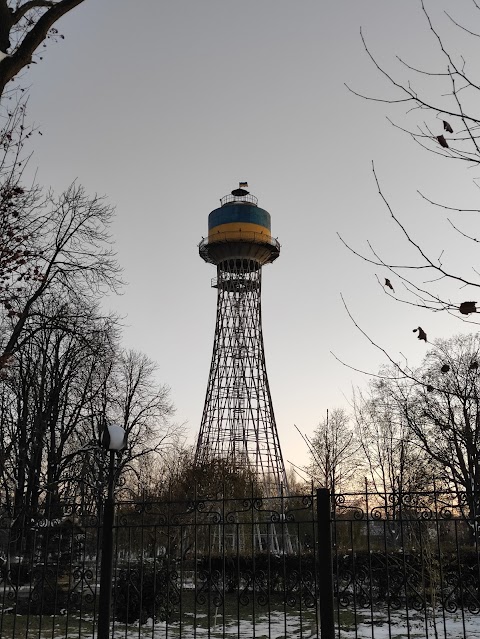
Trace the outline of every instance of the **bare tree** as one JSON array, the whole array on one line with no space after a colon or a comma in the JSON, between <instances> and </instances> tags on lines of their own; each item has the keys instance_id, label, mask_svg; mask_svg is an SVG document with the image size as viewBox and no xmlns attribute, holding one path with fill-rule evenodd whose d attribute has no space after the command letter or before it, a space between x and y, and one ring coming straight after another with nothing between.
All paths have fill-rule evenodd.
<instances>
[{"instance_id":1,"label":"bare tree","mask_svg":"<svg viewBox=\"0 0 480 639\"><path fill-rule=\"evenodd\" d=\"M33 61L33 56L39 47L49 38L64 38L58 32L54 26L63 16L85 1L83 0L0 0L0 98L4 93L7 83L14 78Z\"/></svg>"},{"instance_id":2,"label":"bare tree","mask_svg":"<svg viewBox=\"0 0 480 639\"><path fill-rule=\"evenodd\" d=\"M26 125L26 99L21 98L9 109L0 132L0 307L10 318L17 317L17 312L13 307L21 289L25 283L40 280L41 275L38 266L39 250L38 239L35 235L36 228L35 221L41 210L42 199L39 187L34 185L27 189L22 183L23 169L26 159L23 151L26 140L31 137L33 130Z\"/></svg>"},{"instance_id":3,"label":"bare tree","mask_svg":"<svg viewBox=\"0 0 480 639\"><path fill-rule=\"evenodd\" d=\"M157 471L165 474L170 456L181 448L184 433L182 424L173 423L174 407L170 398L170 389L164 384L159 384L156 378L158 366L144 354L133 350L126 351L117 346L111 357L97 363L97 391L90 395L85 417L72 442L73 452L80 450L80 454L75 454L76 476L82 479L76 487L73 481L70 486L72 496L80 487L94 508L103 497L108 471L108 455L98 444L101 440L106 424L113 423L122 426L127 434L127 447L120 455L116 470L127 497L151 490L154 476L158 478ZM86 442L97 443L95 454L83 455L82 448Z\"/></svg>"},{"instance_id":4,"label":"bare tree","mask_svg":"<svg viewBox=\"0 0 480 639\"><path fill-rule=\"evenodd\" d=\"M101 196L88 197L82 187L74 183L60 197L45 191L35 184L24 184L24 169L28 159L25 153L25 143L36 131L26 122L26 109L27 99L23 89L14 88L5 95L5 85L32 61L32 56L40 45L45 46L47 40L63 38L54 26L59 19L85 0L0 0L0 98L4 97L0 106L0 371L28 337L28 321L41 297L54 286L60 286L81 298L89 290L95 290L104 285L115 290L119 283L119 269L112 252L108 228L114 213Z\"/></svg>"},{"instance_id":5,"label":"bare tree","mask_svg":"<svg viewBox=\"0 0 480 639\"><path fill-rule=\"evenodd\" d=\"M473 525L477 520L480 510L480 381L478 375L478 369L480 361L480 338L477 334L436 341L435 346L427 355L421 368L423 384L414 384L407 394L401 389L397 389L397 400L403 403L403 412L412 433L417 437L425 451L441 471L441 478L458 491L464 491L466 499L467 520Z\"/></svg>"},{"instance_id":6,"label":"bare tree","mask_svg":"<svg viewBox=\"0 0 480 639\"><path fill-rule=\"evenodd\" d=\"M50 193L43 196L38 190L26 204L29 208L28 225L29 232L26 241L31 241L31 248L23 250L28 252L29 265L34 277L26 278L13 267L15 283L10 275L8 305L4 305L10 322L3 322L0 332L0 366L5 364L30 336L33 329L29 324L29 318L36 313L36 304L52 288L69 294L71 304L75 304L75 299L91 298L100 291L108 289L117 289L120 284L120 270L113 253L108 228L113 217L113 211L100 196L88 197L81 186L74 183L63 193L57 197Z\"/></svg>"},{"instance_id":7,"label":"bare tree","mask_svg":"<svg viewBox=\"0 0 480 639\"><path fill-rule=\"evenodd\" d=\"M409 424L398 404L396 394L392 395L392 388L401 388L406 379L393 371L388 380L378 379L372 381L367 392L358 389L355 393L353 399L356 433L361 446L362 456L366 463L364 468L368 482L378 496L393 495L400 495L413 491L425 490L432 487L433 471L429 464L430 460L409 428Z\"/></svg>"},{"instance_id":8,"label":"bare tree","mask_svg":"<svg viewBox=\"0 0 480 639\"><path fill-rule=\"evenodd\" d=\"M394 91L391 97L375 97L350 89L361 97L397 107L404 105L409 117L405 123L391 122L411 137L414 142L435 155L461 162L467 167L480 165L479 108L480 86L478 82L477 56L467 59L461 46L448 44L449 39L443 35L444 26L439 26L442 17L458 35L473 42L480 42L480 5L474 0L471 6L472 18L466 25L452 14L438 10L432 2L428 10L426 1L419 0L425 20L426 36L430 35L438 54L436 68L424 68L420 61L411 62L395 56L402 68L393 72L373 54L362 33L363 46L373 65ZM391 262L378 247L369 242L369 253L360 251L343 238L339 238L351 251L366 261L382 268L383 275L378 279L386 294L401 302L435 311L446 311L463 318L479 312L476 301L480 286L477 270L473 267L471 275L449 263L449 247L440 247L433 256L412 229L407 228L382 188L374 166L374 175L380 195L388 213L408 247L417 258L413 261ZM434 198L419 191L422 201L447 212L480 212L476 206L470 209L461 208L453 202L441 203ZM464 251L472 250L472 263L475 264L475 251L478 240L473 235L461 230L456 222L449 219L453 231L466 243ZM413 127L409 124L414 114L418 116Z\"/></svg>"},{"instance_id":9,"label":"bare tree","mask_svg":"<svg viewBox=\"0 0 480 639\"><path fill-rule=\"evenodd\" d=\"M457 493L464 517L476 534L480 509L480 382L478 373L480 365L480 338L477 334L436 341L418 369L404 376L396 370L382 371L382 379L374 383L371 395L366 401L362 397L357 403L357 421L361 434L363 447L371 469L371 476L378 492L385 491L400 495L408 491L429 490L434 486L453 490Z\"/></svg>"},{"instance_id":10,"label":"bare tree","mask_svg":"<svg viewBox=\"0 0 480 639\"><path fill-rule=\"evenodd\" d=\"M169 387L156 381L158 365L144 354L134 350L120 351L110 382L112 386L111 399L107 408L110 421L115 421L126 429L128 446L122 466L135 472L135 460L146 455L167 456L167 451L178 446L179 438L183 432L181 427L172 423L171 419L174 413L174 407L171 401Z\"/></svg>"},{"instance_id":11,"label":"bare tree","mask_svg":"<svg viewBox=\"0 0 480 639\"><path fill-rule=\"evenodd\" d=\"M320 422L314 431L312 438L307 440L310 456L310 464L307 471L317 484L330 489L332 493L338 492L346 489L353 480L358 470L359 462L358 454L360 446L356 438L345 410L336 407L331 412L327 411L327 417Z\"/></svg>"},{"instance_id":12,"label":"bare tree","mask_svg":"<svg viewBox=\"0 0 480 639\"><path fill-rule=\"evenodd\" d=\"M14 529L24 530L27 522L35 521L41 511L49 512L49 517L60 517L62 512L61 502L73 482L78 486L72 467L73 456L86 442L78 442L78 433L87 417L91 398L98 393L98 369L105 358L110 359L114 345L115 318L102 318L95 307L77 304L75 308L66 306L63 299L56 299L52 296L37 307L37 316L29 321L31 325L36 321L38 325L31 337L16 354L1 387L2 405L0 415L0 430L5 452L0 469L2 501L5 510L12 520ZM44 311L50 320L45 324L39 311Z\"/></svg>"},{"instance_id":13,"label":"bare tree","mask_svg":"<svg viewBox=\"0 0 480 639\"><path fill-rule=\"evenodd\" d=\"M101 317L97 306L86 303L67 306L53 295L41 302L50 321L46 325L39 313L34 317L40 326L17 352L0 389L0 433L3 443L3 453L0 457L0 487L4 511L21 529L26 518L33 521L40 512L48 512L49 517L61 517L65 503L81 501L87 507L97 508L102 499L108 472L108 454L100 444L106 424L117 423L125 427L128 435L128 446L121 456L118 471L130 487L142 484L147 466L152 464L159 468L165 465L163 460L181 441L182 428L170 422L174 409L169 397L169 388L156 382L156 367L144 354L120 349L117 318L111 316Z\"/></svg>"}]
</instances>

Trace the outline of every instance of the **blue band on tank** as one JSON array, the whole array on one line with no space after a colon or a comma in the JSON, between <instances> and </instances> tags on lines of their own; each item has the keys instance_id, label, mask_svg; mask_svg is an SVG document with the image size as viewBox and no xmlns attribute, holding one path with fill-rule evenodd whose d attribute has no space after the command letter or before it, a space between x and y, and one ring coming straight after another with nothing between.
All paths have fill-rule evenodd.
<instances>
[{"instance_id":1,"label":"blue band on tank","mask_svg":"<svg viewBox=\"0 0 480 639\"><path fill-rule=\"evenodd\" d=\"M208 225L208 229L210 230L217 226L224 224L239 222L258 224L269 230L271 229L271 221L270 214L265 210L258 207L242 204L230 204L223 207L216 209L209 214Z\"/></svg>"}]
</instances>

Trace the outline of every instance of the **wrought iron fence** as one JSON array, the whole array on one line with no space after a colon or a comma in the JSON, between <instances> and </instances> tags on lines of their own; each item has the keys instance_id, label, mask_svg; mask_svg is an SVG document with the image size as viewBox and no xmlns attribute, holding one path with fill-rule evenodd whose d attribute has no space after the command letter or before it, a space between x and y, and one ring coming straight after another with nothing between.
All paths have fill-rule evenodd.
<instances>
[{"instance_id":1,"label":"wrought iron fence","mask_svg":"<svg viewBox=\"0 0 480 639\"><path fill-rule=\"evenodd\" d=\"M471 638L480 629L480 568L476 514L465 496L451 493L347 494L330 497L326 490L304 495L274 498L247 497L169 501L140 500L117 502L114 535L114 567L112 609L112 637L258 637L333 638L400 637ZM55 513L41 512L19 521L0 520L0 636L7 638L33 637L37 639L73 637L84 639L96 637L101 546L101 517L80 505L56 504Z\"/></svg>"},{"instance_id":2,"label":"wrought iron fence","mask_svg":"<svg viewBox=\"0 0 480 639\"><path fill-rule=\"evenodd\" d=\"M194 499L182 502L126 501L117 503L114 537L114 570L112 608L112 637L165 637L282 636L310 637L318 635L314 494L296 497L260 498L254 496L228 499ZM62 515L53 519L45 513L28 522L18 535L19 528L6 526L0 533L3 559L0 588L0 637L95 637L97 627L101 530L98 519L80 507L62 505Z\"/></svg>"},{"instance_id":3,"label":"wrought iron fence","mask_svg":"<svg viewBox=\"0 0 480 639\"><path fill-rule=\"evenodd\" d=\"M478 518L475 508L477 500L463 493L438 491L407 493L369 493L336 495L333 500L334 512L334 556L333 560L335 591L336 621L338 632L350 630L355 637L372 637L397 636L406 637L465 638L475 636L480 628L480 564L478 526Z\"/></svg>"}]
</instances>

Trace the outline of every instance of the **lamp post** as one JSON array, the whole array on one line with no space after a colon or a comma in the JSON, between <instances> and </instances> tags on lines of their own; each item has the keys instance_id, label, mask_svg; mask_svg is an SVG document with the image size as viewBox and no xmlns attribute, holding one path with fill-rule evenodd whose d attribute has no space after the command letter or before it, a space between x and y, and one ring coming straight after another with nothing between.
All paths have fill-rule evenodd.
<instances>
[{"instance_id":1,"label":"lamp post","mask_svg":"<svg viewBox=\"0 0 480 639\"><path fill-rule=\"evenodd\" d=\"M97 639L108 639L110 622L112 585L113 552L114 495L115 479L115 455L126 447L126 431L119 425L108 425L103 433L102 444L109 452L108 489L107 497L104 503L102 527L102 550L100 572L100 586Z\"/></svg>"}]
</instances>

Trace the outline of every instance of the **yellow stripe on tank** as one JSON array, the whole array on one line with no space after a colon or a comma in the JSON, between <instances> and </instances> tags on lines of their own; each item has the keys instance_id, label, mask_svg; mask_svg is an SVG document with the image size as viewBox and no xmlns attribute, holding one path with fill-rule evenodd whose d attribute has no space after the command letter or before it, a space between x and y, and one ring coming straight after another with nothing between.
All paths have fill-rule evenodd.
<instances>
[{"instance_id":1,"label":"yellow stripe on tank","mask_svg":"<svg viewBox=\"0 0 480 639\"><path fill-rule=\"evenodd\" d=\"M243 241L252 241L267 242L271 240L271 232L265 227L257 224L242 222L230 223L222 224L210 229L208 236L209 242L222 241L232 241L236 240Z\"/></svg>"}]
</instances>

